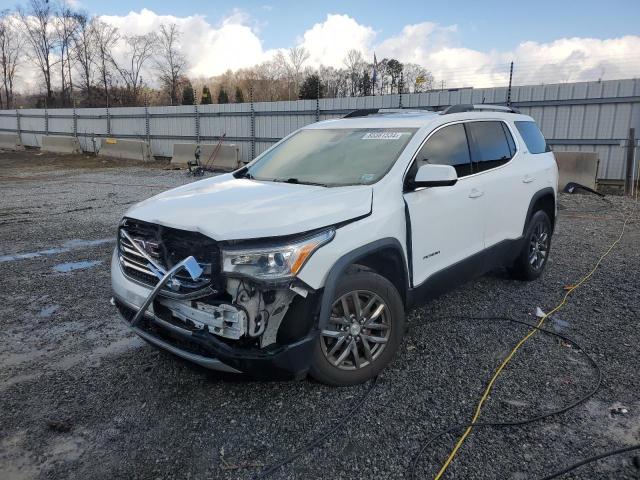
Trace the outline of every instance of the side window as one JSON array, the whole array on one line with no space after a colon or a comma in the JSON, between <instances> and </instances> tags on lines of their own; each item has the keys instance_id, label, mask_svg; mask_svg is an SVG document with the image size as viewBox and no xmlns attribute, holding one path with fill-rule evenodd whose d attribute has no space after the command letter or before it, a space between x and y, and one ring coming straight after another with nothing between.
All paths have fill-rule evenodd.
<instances>
[{"instance_id":1,"label":"side window","mask_svg":"<svg viewBox=\"0 0 640 480\"><path fill-rule=\"evenodd\" d=\"M466 124L470 139L473 165L476 173L495 168L508 162L512 157L515 152L515 146L510 134L503 126L503 122L495 121L479 121L475 122L470 122Z\"/></svg>"},{"instance_id":2,"label":"side window","mask_svg":"<svg viewBox=\"0 0 640 480\"><path fill-rule=\"evenodd\" d=\"M518 121L514 122L528 149L530 154L536 154L550 151L545 139L537 125L532 121Z\"/></svg>"},{"instance_id":3,"label":"side window","mask_svg":"<svg viewBox=\"0 0 640 480\"><path fill-rule=\"evenodd\" d=\"M417 164L416 168L426 163L432 164L453 166L456 170L458 177L462 177L472 173L469 149L465 130L462 124L456 124L444 127L434 133L427 141L419 152L416 158Z\"/></svg>"}]
</instances>

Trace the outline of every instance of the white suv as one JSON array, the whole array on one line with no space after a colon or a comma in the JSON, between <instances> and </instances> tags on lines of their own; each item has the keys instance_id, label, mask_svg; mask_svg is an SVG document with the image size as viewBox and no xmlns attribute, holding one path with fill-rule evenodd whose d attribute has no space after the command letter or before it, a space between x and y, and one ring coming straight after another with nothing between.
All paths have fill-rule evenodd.
<instances>
[{"instance_id":1,"label":"white suv","mask_svg":"<svg viewBox=\"0 0 640 480\"><path fill-rule=\"evenodd\" d=\"M303 378L307 373L330 385L356 384L374 376L390 362L403 338L406 308L496 267L507 267L517 279L537 279L547 262L556 213L557 169L554 157L534 121L510 108L484 105L456 105L440 113L421 111L355 111L344 118L316 123L292 133L240 170L196 182L163 193L132 207L121 222L112 262L113 301L131 328L146 341L208 368L260 377Z\"/></svg>"}]
</instances>

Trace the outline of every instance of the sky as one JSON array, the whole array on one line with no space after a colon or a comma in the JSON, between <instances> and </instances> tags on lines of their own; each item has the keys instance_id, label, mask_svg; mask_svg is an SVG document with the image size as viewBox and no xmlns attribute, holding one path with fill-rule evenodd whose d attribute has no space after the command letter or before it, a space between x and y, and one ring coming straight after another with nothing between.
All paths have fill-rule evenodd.
<instances>
[{"instance_id":1,"label":"sky","mask_svg":"<svg viewBox=\"0 0 640 480\"><path fill-rule=\"evenodd\" d=\"M558 38L577 37L589 37L601 39L640 34L640 2L632 0L625 1L565 0L527 2L486 0L461 2L404 0L400 2L348 1L323 0L278 2L266 0L235 2L180 0L131 1L119 0L74 0L90 13L123 16L130 12L146 8L158 14L179 16L202 15L213 26L240 9L252 18L260 28L260 35L265 49L287 48L306 30L323 21L328 13L345 14L356 19L359 23L370 26L383 37L397 34L406 25L427 21L445 25L458 25L460 43L481 50L513 48L523 41L549 42Z\"/></svg>"},{"instance_id":2,"label":"sky","mask_svg":"<svg viewBox=\"0 0 640 480\"><path fill-rule=\"evenodd\" d=\"M371 61L375 52L377 58L394 57L403 62L419 63L433 72L436 78L450 76L453 71L461 81L480 87L503 83L512 59L522 79L528 75L533 78L552 81L572 81L590 77L640 76L640 1L542 0L531 2L485 0L461 2L444 1L437 2L406 0L399 2L347 1L321 0L296 2L263 0L236 2L177 0L134 1L114 0L67 0L70 4L117 26L123 34L143 33L157 29L161 22L176 22L183 33L181 47L189 62L189 75L206 78L228 70L251 66L273 57L277 51L303 45L310 53L309 65L321 63L341 68L347 50L354 48L362 52L366 60ZM0 0L0 9L14 7L15 0Z\"/></svg>"}]
</instances>

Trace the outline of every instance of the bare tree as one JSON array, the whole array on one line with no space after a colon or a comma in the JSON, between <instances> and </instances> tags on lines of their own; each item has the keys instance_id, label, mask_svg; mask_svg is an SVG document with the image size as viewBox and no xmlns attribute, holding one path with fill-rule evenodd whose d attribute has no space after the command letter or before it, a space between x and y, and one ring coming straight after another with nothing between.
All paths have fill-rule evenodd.
<instances>
[{"instance_id":1,"label":"bare tree","mask_svg":"<svg viewBox=\"0 0 640 480\"><path fill-rule=\"evenodd\" d=\"M127 47L125 61L120 64L112 60L115 67L119 73L130 95L131 102L135 104L138 98L140 90L142 86L142 71L144 66L152 57L156 48L158 39L154 33L140 35L126 36L125 41Z\"/></svg>"},{"instance_id":2,"label":"bare tree","mask_svg":"<svg viewBox=\"0 0 640 480\"><path fill-rule=\"evenodd\" d=\"M71 99L73 95L72 60L71 47L73 37L78 27L78 18L76 13L65 3L61 3L56 12L55 21L55 28L57 40L57 45L60 53L61 93L62 100L66 100L67 105L71 104Z\"/></svg>"},{"instance_id":3,"label":"bare tree","mask_svg":"<svg viewBox=\"0 0 640 480\"><path fill-rule=\"evenodd\" d=\"M77 22L77 27L73 34L72 50L73 56L77 63L82 83L86 92L87 106L93 106L93 97L92 93L93 79L95 72L97 56L97 51L94 36L94 31L95 19L89 19L86 14L77 14L76 18Z\"/></svg>"},{"instance_id":4,"label":"bare tree","mask_svg":"<svg viewBox=\"0 0 640 480\"><path fill-rule=\"evenodd\" d=\"M350 92L352 96L356 95L358 85L360 78L360 73L363 69L364 63L365 63L361 52L355 49L352 49L348 51L346 56L343 62L346 66L349 77L351 90Z\"/></svg>"},{"instance_id":5,"label":"bare tree","mask_svg":"<svg viewBox=\"0 0 640 480\"><path fill-rule=\"evenodd\" d=\"M159 80L168 91L170 97L171 105L178 105L179 82L187 63L185 57L178 48L181 33L176 23L167 25L161 24L158 36L156 66L159 73Z\"/></svg>"},{"instance_id":6,"label":"bare tree","mask_svg":"<svg viewBox=\"0 0 640 480\"><path fill-rule=\"evenodd\" d=\"M433 88L433 75L423 67L417 64L409 63L405 63L402 70L404 87L403 89L403 93L417 93L429 90Z\"/></svg>"},{"instance_id":7,"label":"bare tree","mask_svg":"<svg viewBox=\"0 0 640 480\"><path fill-rule=\"evenodd\" d=\"M24 38L15 23L15 21L8 11L0 12L0 67L2 75L2 84L4 88L6 109L11 109L13 102L13 91L14 81L24 44ZM0 108L3 107L2 95L0 90Z\"/></svg>"},{"instance_id":8,"label":"bare tree","mask_svg":"<svg viewBox=\"0 0 640 480\"><path fill-rule=\"evenodd\" d=\"M31 47L28 51L28 56L41 72L43 77L46 96L47 105L53 105L52 74L52 69L56 62L53 56L53 51L55 47L55 31L52 19L52 7L47 0L29 0L29 8L26 12L22 9L18 9L18 13L26 35L27 40Z\"/></svg>"},{"instance_id":9,"label":"bare tree","mask_svg":"<svg viewBox=\"0 0 640 480\"><path fill-rule=\"evenodd\" d=\"M91 40L93 48L95 48L95 60L100 78L101 84L104 92L106 107L110 106L110 89L112 77L111 72L111 68L114 63L113 59L112 50L120 38L117 28L97 19L91 21Z\"/></svg>"},{"instance_id":10,"label":"bare tree","mask_svg":"<svg viewBox=\"0 0 640 480\"><path fill-rule=\"evenodd\" d=\"M301 80L301 75L303 68L304 63L309 59L310 55L308 51L303 47L294 47L289 49L288 53L288 57L290 64L293 77L293 81L295 86L295 97L297 98Z\"/></svg>"}]
</instances>

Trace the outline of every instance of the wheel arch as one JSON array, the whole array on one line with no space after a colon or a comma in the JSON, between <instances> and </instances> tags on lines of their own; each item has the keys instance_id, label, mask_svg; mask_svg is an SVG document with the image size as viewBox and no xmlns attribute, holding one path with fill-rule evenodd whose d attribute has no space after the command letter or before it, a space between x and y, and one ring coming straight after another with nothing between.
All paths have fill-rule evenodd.
<instances>
[{"instance_id":1,"label":"wheel arch","mask_svg":"<svg viewBox=\"0 0 640 480\"><path fill-rule=\"evenodd\" d=\"M332 266L326 278L321 302L319 324L321 330L329 316L338 280L350 267L359 265L372 270L388 279L398 290L405 306L409 287L406 257L400 243L397 238L387 237L359 247L339 258Z\"/></svg>"},{"instance_id":2,"label":"wheel arch","mask_svg":"<svg viewBox=\"0 0 640 480\"><path fill-rule=\"evenodd\" d=\"M523 229L523 236L525 233L528 225L531 218L536 211L541 210L548 214L551 224L552 233L555 227L556 215L556 195L554 189L549 187L537 191L532 197L528 209Z\"/></svg>"}]
</instances>

